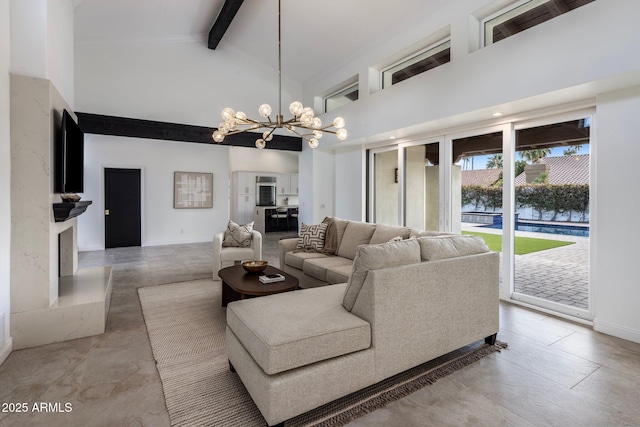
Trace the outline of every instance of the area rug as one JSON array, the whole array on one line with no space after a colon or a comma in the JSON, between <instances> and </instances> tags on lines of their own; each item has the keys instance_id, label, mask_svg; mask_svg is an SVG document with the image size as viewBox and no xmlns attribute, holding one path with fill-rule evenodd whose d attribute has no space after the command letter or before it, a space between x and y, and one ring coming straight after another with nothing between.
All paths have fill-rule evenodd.
<instances>
[{"instance_id":1,"label":"area rug","mask_svg":"<svg viewBox=\"0 0 640 427\"><path fill-rule=\"evenodd\" d=\"M263 426L267 425L237 375L230 372L225 347L226 310L221 307L221 283L205 279L200 280L140 288L138 291L153 352L162 383L168 412L173 426ZM302 426L341 426L391 402L409 394L490 354L507 347L505 343L498 342L493 347L478 342L328 404L286 422L285 427Z\"/></svg>"}]
</instances>

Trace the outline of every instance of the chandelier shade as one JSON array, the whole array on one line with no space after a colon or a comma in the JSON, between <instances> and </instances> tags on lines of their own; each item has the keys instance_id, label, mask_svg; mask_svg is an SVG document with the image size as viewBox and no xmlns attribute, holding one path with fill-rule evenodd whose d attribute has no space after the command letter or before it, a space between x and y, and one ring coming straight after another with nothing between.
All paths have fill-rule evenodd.
<instances>
[{"instance_id":1,"label":"chandelier shade","mask_svg":"<svg viewBox=\"0 0 640 427\"><path fill-rule=\"evenodd\" d=\"M265 148L267 143L272 140L274 130L283 128L307 141L311 148L317 148L324 133L335 134L339 140L344 140L348 137L345 127L345 120L341 117L335 118L331 124L323 125L322 120L316 117L312 108L303 106L301 102L295 101L290 104L289 111L293 117L285 121L282 111L281 20L281 0L278 0L278 65L279 87L279 109L274 121L272 118L272 107L268 104L259 105L258 112L262 120L249 119L243 111L236 111L228 107L223 108L221 115L223 121L219 125L217 130L213 132L212 138L217 143L223 142L226 136L251 131L264 130L261 137L256 139L255 146L260 149Z\"/></svg>"}]
</instances>

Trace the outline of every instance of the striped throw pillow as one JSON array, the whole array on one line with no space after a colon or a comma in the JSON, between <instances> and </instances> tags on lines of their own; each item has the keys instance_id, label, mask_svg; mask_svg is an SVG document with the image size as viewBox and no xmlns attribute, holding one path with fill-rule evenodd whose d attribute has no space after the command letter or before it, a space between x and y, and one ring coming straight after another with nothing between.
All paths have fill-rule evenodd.
<instances>
[{"instance_id":1,"label":"striped throw pillow","mask_svg":"<svg viewBox=\"0 0 640 427\"><path fill-rule=\"evenodd\" d=\"M324 247L325 237L328 224L322 223L314 225L308 225L302 222L297 247L296 249L301 249L307 252L320 252Z\"/></svg>"}]
</instances>

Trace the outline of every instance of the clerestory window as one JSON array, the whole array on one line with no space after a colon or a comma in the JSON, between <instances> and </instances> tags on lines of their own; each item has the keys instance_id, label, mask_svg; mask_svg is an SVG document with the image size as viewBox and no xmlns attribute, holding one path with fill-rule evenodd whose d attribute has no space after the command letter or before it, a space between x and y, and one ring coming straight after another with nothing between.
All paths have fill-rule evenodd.
<instances>
[{"instance_id":1,"label":"clerestory window","mask_svg":"<svg viewBox=\"0 0 640 427\"><path fill-rule=\"evenodd\" d=\"M525 0L514 3L508 7L488 17L483 21L484 39L484 45L487 46L530 28L596 0Z\"/></svg>"},{"instance_id":2,"label":"clerestory window","mask_svg":"<svg viewBox=\"0 0 640 427\"><path fill-rule=\"evenodd\" d=\"M358 99L359 92L358 87L358 82L352 84L347 87L340 90L324 98L324 109L325 113L349 103L354 101Z\"/></svg>"},{"instance_id":3,"label":"clerestory window","mask_svg":"<svg viewBox=\"0 0 640 427\"><path fill-rule=\"evenodd\" d=\"M450 39L439 42L413 56L406 58L382 71L382 90L409 78L444 64L450 62Z\"/></svg>"}]
</instances>

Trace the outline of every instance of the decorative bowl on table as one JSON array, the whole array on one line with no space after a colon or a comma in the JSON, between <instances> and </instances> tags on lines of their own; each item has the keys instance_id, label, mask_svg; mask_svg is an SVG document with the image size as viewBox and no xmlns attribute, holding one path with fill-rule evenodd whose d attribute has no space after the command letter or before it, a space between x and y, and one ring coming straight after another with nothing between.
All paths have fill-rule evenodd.
<instances>
[{"instance_id":1,"label":"decorative bowl on table","mask_svg":"<svg viewBox=\"0 0 640 427\"><path fill-rule=\"evenodd\" d=\"M242 267L249 273L253 274L257 274L261 272L266 268L268 263L267 261L259 260L254 260L250 261L246 261L242 263Z\"/></svg>"}]
</instances>

